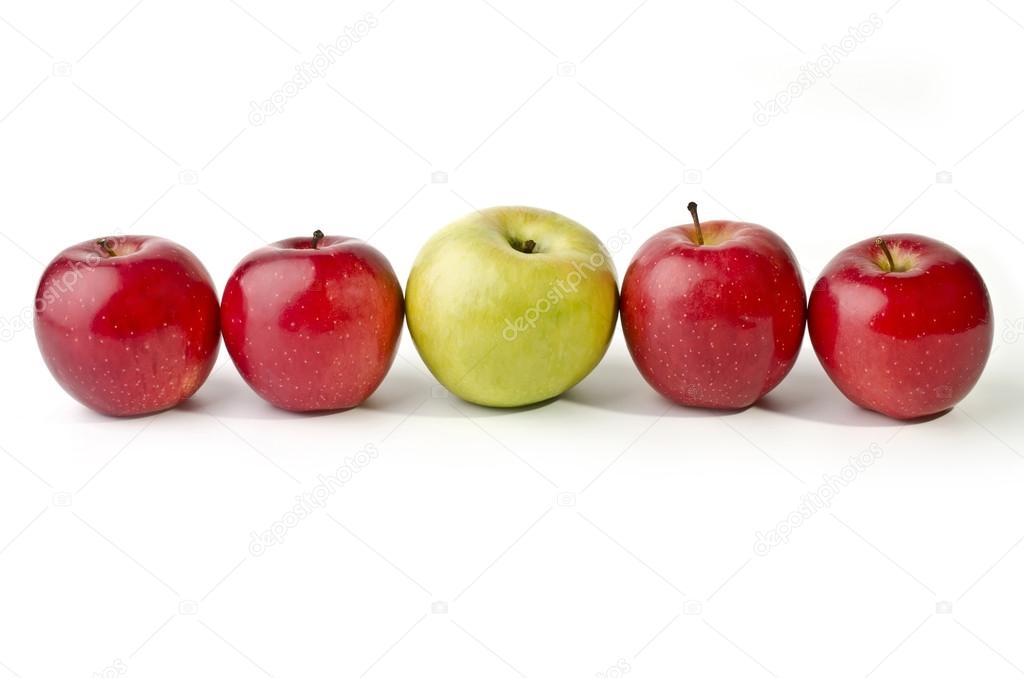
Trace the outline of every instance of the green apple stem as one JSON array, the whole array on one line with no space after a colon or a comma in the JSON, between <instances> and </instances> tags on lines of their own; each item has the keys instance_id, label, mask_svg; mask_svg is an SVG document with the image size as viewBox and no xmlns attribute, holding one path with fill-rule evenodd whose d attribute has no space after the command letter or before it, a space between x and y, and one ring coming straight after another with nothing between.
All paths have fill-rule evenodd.
<instances>
[{"instance_id":1,"label":"green apple stem","mask_svg":"<svg viewBox=\"0 0 1024 678\"><path fill-rule=\"evenodd\" d=\"M96 243L108 256L112 257L116 257L117 255L112 246L109 238L100 238Z\"/></svg>"},{"instance_id":2,"label":"green apple stem","mask_svg":"<svg viewBox=\"0 0 1024 678\"><path fill-rule=\"evenodd\" d=\"M532 253L536 246L535 240L528 240L523 243L523 247L522 251L528 254Z\"/></svg>"},{"instance_id":3,"label":"green apple stem","mask_svg":"<svg viewBox=\"0 0 1024 678\"><path fill-rule=\"evenodd\" d=\"M875 244L880 247L887 260L890 272L896 270L896 266L893 257L889 248L885 241L880 237L875 239Z\"/></svg>"},{"instance_id":4,"label":"green apple stem","mask_svg":"<svg viewBox=\"0 0 1024 678\"><path fill-rule=\"evenodd\" d=\"M687 208L692 216L696 232L697 240L697 245L704 245L705 243L697 211L697 203L692 201L688 203Z\"/></svg>"},{"instance_id":5,"label":"green apple stem","mask_svg":"<svg viewBox=\"0 0 1024 678\"><path fill-rule=\"evenodd\" d=\"M313 234L311 242L311 248L315 250L318 246L322 239L324 239L325 235L322 230L316 229Z\"/></svg>"}]
</instances>

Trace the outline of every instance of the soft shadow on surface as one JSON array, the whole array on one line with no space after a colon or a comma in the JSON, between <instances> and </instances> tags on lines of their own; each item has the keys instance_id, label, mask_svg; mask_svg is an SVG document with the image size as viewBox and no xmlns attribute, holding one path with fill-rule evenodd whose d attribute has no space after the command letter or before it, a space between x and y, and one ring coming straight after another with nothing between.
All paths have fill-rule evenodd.
<instances>
[{"instance_id":1,"label":"soft shadow on surface","mask_svg":"<svg viewBox=\"0 0 1024 678\"><path fill-rule=\"evenodd\" d=\"M361 405L357 409L400 414L408 414L430 396L434 382L432 377L420 373L410 367L400 364L395 364L376 391Z\"/></svg>"},{"instance_id":2,"label":"soft shadow on surface","mask_svg":"<svg viewBox=\"0 0 1024 678\"><path fill-rule=\"evenodd\" d=\"M661 396L645 381L628 355L621 353L609 353L590 375L575 387L562 396L565 401L592 408L635 415L687 418L701 418L730 416L741 413L745 410L720 410L680 406Z\"/></svg>"},{"instance_id":3,"label":"soft shadow on surface","mask_svg":"<svg viewBox=\"0 0 1024 678\"><path fill-rule=\"evenodd\" d=\"M1021 404L1024 400L1024 384L1013 378L1013 372L999 371L991 362L972 391L962 402L975 415L983 413L985 420L1016 419L1020 416Z\"/></svg>"},{"instance_id":4,"label":"soft shadow on surface","mask_svg":"<svg viewBox=\"0 0 1024 678\"><path fill-rule=\"evenodd\" d=\"M357 416L360 410L430 418L483 418L509 416L547 407L561 401L577 406L640 416L691 418L708 418L740 414L746 410L717 410L679 406L662 397L645 382L626 352L610 352L588 377L561 396L523 407L499 408L478 405L462 400L442 387L430 374L407 361L398 360L377 391L363 405L347 410L296 413L275 408L254 393L230 364L220 366L194 396L170 411L209 415L231 419L299 420L306 417ZM804 355L780 386L750 408L794 419L853 427L896 427L929 422L947 415L948 411L914 420L896 420L852 404L832 383L812 355ZM973 412L984 413L986 419L1015 416L1024 397L1024 385L1003 374L986 374L964 402ZM75 410L78 420L94 423L153 417L160 413L130 417L109 417L80 406Z\"/></svg>"},{"instance_id":5,"label":"soft shadow on surface","mask_svg":"<svg viewBox=\"0 0 1024 678\"><path fill-rule=\"evenodd\" d=\"M249 389L232 370L224 377L224 372L228 372L228 367L214 372L193 396L178 405L155 412L135 415L121 416L106 415L92 410L80 402L74 414L76 420L89 423L139 420L159 416L164 413L177 412L199 413L216 411L235 394L238 385L247 390ZM240 384L232 383L236 378Z\"/></svg>"},{"instance_id":6,"label":"soft shadow on surface","mask_svg":"<svg viewBox=\"0 0 1024 678\"><path fill-rule=\"evenodd\" d=\"M216 371L193 397L176 407L175 411L206 415L227 419L300 419L304 417L319 417L346 411L345 410L302 413L291 412L274 407L254 393L236 371L230 365Z\"/></svg>"},{"instance_id":7,"label":"soft shadow on surface","mask_svg":"<svg viewBox=\"0 0 1024 678\"><path fill-rule=\"evenodd\" d=\"M87 406L68 396L74 406L71 414L67 415L66 419L79 423L107 423L123 421L143 420L160 415L165 412L173 411L178 408L170 408L157 412L132 415L110 415L98 412L93 410Z\"/></svg>"},{"instance_id":8,"label":"soft shadow on surface","mask_svg":"<svg viewBox=\"0 0 1024 678\"><path fill-rule=\"evenodd\" d=\"M446 396L449 407L442 409L433 410L426 416L447 416L480 418L504 416L541 409L561 400L565 396L559 396L528 405L516 407L493 407L480 405L463 400L451 393ZM445 410L449 410L449 414L445 414Z\"/></svg>"},{"instance_id":9,"label":"soft shadow on surface","mask_svg":"<svg viewBox=\"0 0 1024 678\"><path fill-rule=\"evenodd\" d=\"M201 413L219 410L239 395L239 388L250 390L231 365L218 367L191 398L178 405L175 409L180 411Z\"/></svg>"},{"instance_id":10,"label":"soft shadow on surface","mask_svg":"<svg viewBox=\"0 0 1024 678\"><path fill-rule=\"evenodd\" d=\"M353 408L310 412L293 412L277 408L266 402L251 390L232 365L226 364L216 369L195 395L171 411L208 415L225 419L298 420L311 417L354 416L365 411L438 418L479 418L509 415L544 407L558 400L554 398L527 406L511 408L495 408L477 405L461 399L445 390L426 369L399 358L376 391L363 403ZM111 418L86 410L82 417L101 422ZM154 415L140 415L141 418Z\"/></svg>"},{"instance_id":11,"label":"soft shadow on surface","mask_svg":"<svg viewBox=\"0 0 1024 678\"><path fill-rule=\"evenodd\" d=\"M501 416L542 408L558 400L558 397L525 406L508 408L482 406L463 400L443 387L421 362L418 366L411 358L400 357L378 390L359 409L379 410L408 415L414 411L416 417L433 418L479 418Z\"/></svg>"},{"instance_id":12,"label":"soft shadow on surface","mask_svg":"<svg viewBox=\"0 0 1024 678\"><path fill-rule=\"evenodd\" d=\"M812 357L800 360L791 372L778 387L754 404L753 408L793 418L838 425L868 427L897 427L932 419L940 415L910 421L893 419L876 412L862 408L848 400L831 381L817 362Z\"/></svg>"},{"instance_id":13,"label":"soft shadow on surface","mask_svg":"<svg viewBox=\"0 0 1024 678\"><path fill-rule=\"evenodd\" d=\"M429 396L431 381L410 369L393 369L374 393L362 404L354 408L308 412L293 412L277 408L265 401L252 390L231 365L225 365L214 372L194 396L177 407L178 411L200 414L206 414L225 419L296 420L333 416L342 416L362 410L400 414L407 414Z\"/></svg>"},{"instance_id":14,"label":"soft shadow on surface","mask_svg":"<svg viewBox=\"0 0 1024 678\"><path fill-rule=\"evenodd\" d=\"M429 388L425 396L422 391L417 395L418 401L411 404L406 413L419 405L414 416L428 418L471 418L475 419L507 416L539 409L546 407L561 400L564 396L559 396L528 405L516 407L495 407L480 405L464 400L446 390L431 377Z\"/></svg>"},{"instance_id":15,"label":"soft shadow on surface","mask_svg":"<svg viewBox=\"0 0 1024 678\"><path fill-rule=\"evenodd\" d=\"M831 381L819 364L810 347L805 345L804 352L794 369L780 385L753 407L793 418L848 426L889 427L923 424L943 418L952 411L965 407L976 413L984 413L986 420L1014 419L1019 416L1020 403L1024 401L1024 384L1017 378L1014 370L1003 369L991 359L977 383L962 402L945 411L911 420L896 420L858 406L848 400Z\"/></svg>"}]
</instances>

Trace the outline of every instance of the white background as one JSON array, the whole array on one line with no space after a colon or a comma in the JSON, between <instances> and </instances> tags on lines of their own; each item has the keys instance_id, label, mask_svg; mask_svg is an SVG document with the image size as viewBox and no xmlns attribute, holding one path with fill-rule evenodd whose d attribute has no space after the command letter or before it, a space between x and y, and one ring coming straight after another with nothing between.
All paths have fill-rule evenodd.
<instances>
[{"instance_id":1,"label":"white background","mask_svg":"<svg viewBox=\"0 0 1024 678\"><path fill-rule=\"evenodd\" d=\"M1024 6L1014 1L797 3L711 2L517 2L495 0L272 3L268 0L125 1L101 3L0 3L0 311L3 321L0 453L0 676L261 676L585 676L748 675L803 676L1012 675L1024 672L1024 455L1020 376L1024 361L1023 208ZM367 238L388 256L404 283L415 253L431 232L476 207L526 203L563 212L607 239L622 229L630 239L615 255L620 275L644 238L683 219L689 199L699 201L703 218L741 218L765 224L785 237L799 257L808 287L830 257L847 244L882 232L917 231L952 243L974 261L989 283L997 318L995 351L976 391L947 416L909 427L854 408L828 382L807 342L795 372L760 405L731 416L671 407L649 389L632 366L618 333L607 357L584 383L552 404L525 411L487 411L447 397L426 372L406 334L394 369L365 407L312 418L273 411L246 388L222 350L218 371L187 406L153 417L117 421L94 415L62 393L38 357L28 311L43 264L70 243L120 232L162 234L194 250L221 288L236 261L263 242L323 230ZM303 63L370 12L377 25L277 114L251 125L250 103L271 97ZM369 444L380 456L260 556L250 554L251 533L271 529L305 492ZM754 554L755 535L785 520L824 480L873 444L882 455L765 556ZM753 112L874 12L883 25L763 126Z\"/></svg>"}]
</instances>

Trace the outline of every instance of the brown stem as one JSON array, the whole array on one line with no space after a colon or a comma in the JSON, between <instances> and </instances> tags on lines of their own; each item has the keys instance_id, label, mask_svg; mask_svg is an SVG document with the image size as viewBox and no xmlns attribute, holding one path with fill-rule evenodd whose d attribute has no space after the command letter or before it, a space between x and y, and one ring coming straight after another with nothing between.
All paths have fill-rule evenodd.
<instances>
[{"instance_id":1,"label":"brown stem","mask_svg":"<svg viewBox=\"0 0 1024 678\"><path fill-rule=\"evenodd\" d=\"M688 203L687 208L692 216L696 232L697 240L697 245L704 245L705 243L697 211L697 203L692 201Z\"/></svg>"},{"instance_id":2,"label":"brown stem","mask_svg":"<svg viewBox=\"0 0 1024 678\"><path fill-rule=\"evenodd\" d=\"M325 235L322 230L316 229L313 234L311 242L311 248L315 250L318 246L322 239L324 239Z\"/></svg>"},{"instance_id":3,"label":"brown stem","mask_svg":"<svg viewBox=\"0 0 1024 678\"><path fill-rule=\"evenodd\" d=\"M880 237L875 239L875 244L880 247L885 256L889 266L889 271L896 271L896 266L890 250L885 241Z\"/></svg>"},{"instance_id":4,"label":"brown stem","mask_svg":"<svg viewBox=\"0 0 1024 678\"><path fill-rule=\"evenodd\" d=\"M537 243L531 239L525 241L521 241L516 238L510 238L509 243L512 248L520 252L527 254L534 253Z\"/></svg>"},{"instance_id":5,"label":"brown stem","mask_svg":"<svg viewBox=\"0 0 1024 678\"><path fill-rule=\"evenodd\" d=\"M96 243L108 256L112 257L116 257L117 255L112 246L109 238L100 238Z\"/></svg>"}]
</instances>

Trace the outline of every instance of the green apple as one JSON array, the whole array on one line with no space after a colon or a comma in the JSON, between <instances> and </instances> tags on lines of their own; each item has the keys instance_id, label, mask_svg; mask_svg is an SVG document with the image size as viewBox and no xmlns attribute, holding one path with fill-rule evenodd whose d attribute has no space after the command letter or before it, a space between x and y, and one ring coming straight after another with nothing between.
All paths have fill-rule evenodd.
<instances>
[{"instance_id":1,"label":"green apple","mask_svg":"<svg viewBox=\"0 0 1024 678\"><path fill-rule=\"evenodd\" d=\"M406 289L407 320L414 343L430 371L449 391L468 401L486 406L507 407L522 406L557 397L584 378L598 363L607 349L616 323L618 295L614 266L600 239L582 225L553 212L527 207L494 207L469 214L439 231L422 249L413 266Z\"/></svg>"}]
</instances>

